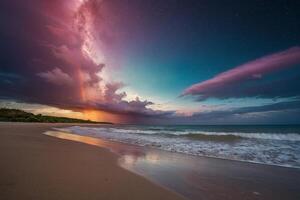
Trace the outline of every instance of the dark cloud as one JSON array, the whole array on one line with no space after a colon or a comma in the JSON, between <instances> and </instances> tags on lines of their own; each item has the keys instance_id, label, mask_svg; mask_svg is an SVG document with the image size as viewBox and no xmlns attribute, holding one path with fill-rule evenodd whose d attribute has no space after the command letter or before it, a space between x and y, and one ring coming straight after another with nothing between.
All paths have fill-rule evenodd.
<instances>
[{"instance_id":1,"label":"dark cloud","mask_svg":"<svg viewBox=\"0 0 300 200\"><path fill-rule=\"evenodd\" d=\"M73 80L69 75L65 73L59 68L55 68L51 71L43 72L36 74L40 77L53 84L63 85L67 85L72 84Z\"/></svg>"},{"instance_id":2,"label":"dark cloud","mask_svg":"<svg viewBox=\"0 0 300 200\"><path fill-rule=\"evenodd\" d=\"M300 101L297 99L293 101L284 102L280 102L259 106L252 106L236 108L224 110L205 112L196 113L190 117L189 121L195 121L199 122L203 121L205 122L209 121L211 122L223 120L231 120L237 123L244 122L248 122L252 120L259 121L258 119L263 118L264 122L270 123L274 123L272 120L274 116L280 116L286 115L290 113L300 113ZM300 121L297 116L294 120L290 120L299 123ZM284 121L282 118L282 116L280 121Z\"/></svg>"},{"instance_id":3,"label":"dark cloud","mask_svg":"<svg viewBox=\"0 0 300 200\"><path fill-rule=\"evenodd\" d=\"M175 115L171 113L169 115L165 115L164 118L153 118L146 123L163 124L193 124L197 125L201 124L205 125L226 124L282 124L286 123L293 124L300 124L300 117L299 119L300 112L300 99L294 99L293 101L285 102L280 102L259 106L250 106L235 108L220 110L209 111L205 111L197 112L189 116L185 116Z\"/></svg>"}]
</instances>

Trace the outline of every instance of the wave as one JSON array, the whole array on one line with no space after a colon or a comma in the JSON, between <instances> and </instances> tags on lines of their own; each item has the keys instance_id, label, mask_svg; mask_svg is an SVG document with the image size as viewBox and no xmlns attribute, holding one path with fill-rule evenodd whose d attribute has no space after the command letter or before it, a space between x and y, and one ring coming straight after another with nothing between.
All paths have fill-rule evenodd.
<instances>
[{"instance_id":1,"label":"wave","mask_svg":"<svg viewBox=\"0 0 300 200\"><path fill-rule=\"evenodd\" d=\"M205 140L218 140L222 141L223 140L228 141L232 140L247 139L271 140L292 141L300 141L300 133L255 133L233 132L214 132L210 131L190 130L180 130L172 129L174 130L164 129L142 129L124 128L102 127L77 127L75 126L71 129L76 129L80 128L90 132L96 133L100 132L119 133L131 134L152 135L158 135L164 137L184 137L192 139Z\"/></svg>"},{"instance_id":2,"label":"wave","mask_svg":"<svg viewBox=\"0 0 300 200\"><path fill-rule=\"evenodd\" d=\"M204 140L217 141L232 142L237 141L244 138L240 137L242 136L228 135L215 135L199 134L186 134L188 135L183 135L178 137L184 137L196 140Z\"/></svg>"},{"instance_id":3,"label":"wave","mask_svg":"<svg viewBox=\"0 0 300 200\"><path fill-rule=\"evenodd\" d=\"M210 139L208 138L215 139L221 138L226 139L234 139L232 140L241 139L253 139L272 140L292 141L300 141L300 134L294 133L287 133L283 134L273 133L247 133L223 132L200 132L196 133L192 133L186 134L188 137L202 139L206 139L204 138Z\"/></svg>"},{"instance_id":4,"label":"wave","mask_svg":"<svg viewBox=\"0 0 300 200\"><path fill-rule=\"evenodd\" d=\"M198 156L204 156L235 160L278 165L300 167L300 133L252 133L230 132L215 132L195 130L177 130L173 131L160 129L161 130L150 130L138 127L102 127L90 127L72 126L74 127L60 128L58 130L75 134L99 138L105 139L111 141L133 144L134 145L151 147L173 152L183 153Z\"/></svg>"}]
</instances>

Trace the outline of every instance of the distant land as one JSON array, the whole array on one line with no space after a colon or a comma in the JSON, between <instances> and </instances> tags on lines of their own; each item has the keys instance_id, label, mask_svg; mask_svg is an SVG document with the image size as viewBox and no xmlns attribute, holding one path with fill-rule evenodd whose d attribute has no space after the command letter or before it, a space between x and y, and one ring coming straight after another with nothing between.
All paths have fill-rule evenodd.
<instances>
[{"instance_id":1,"label":"distant land","mask_svg":"<svg viewBox=\"0 0 300 200\"><path fill-rule=\"evenodd\" d=\"M32 122L51 123L86 123L105 124L113 124L109 122L99 122L88 120L77 119L73 118L61 117L48 116L39 114L36 115L32 113L26 112L22 110L17 109L1 108L0 109L0 122Z\"/></svg>"}]
</instances>

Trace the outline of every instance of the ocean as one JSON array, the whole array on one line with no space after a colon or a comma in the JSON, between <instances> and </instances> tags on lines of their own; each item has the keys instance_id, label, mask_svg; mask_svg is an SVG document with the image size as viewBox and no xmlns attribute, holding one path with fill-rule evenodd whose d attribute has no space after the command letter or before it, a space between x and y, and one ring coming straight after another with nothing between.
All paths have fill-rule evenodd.
<instances>
[{"instance_id":1,"label":"ocean","mask_svg":"<svg viewBox=\"0 0 300 200\"><path fill-rule=\"evenodd\" d=\"M215 125L207 126L201 125L197 126L193 125L185 126L153 126L131 125L106 125L99 127L92 127L76 126L60 129L58 130L69 132L80 135L101 138L107 140L154 148L174 152L198 156L203 156L257 163L263 164L283 166L287 167L300 168L300 125Z\"/></svg>"}]
</instances>

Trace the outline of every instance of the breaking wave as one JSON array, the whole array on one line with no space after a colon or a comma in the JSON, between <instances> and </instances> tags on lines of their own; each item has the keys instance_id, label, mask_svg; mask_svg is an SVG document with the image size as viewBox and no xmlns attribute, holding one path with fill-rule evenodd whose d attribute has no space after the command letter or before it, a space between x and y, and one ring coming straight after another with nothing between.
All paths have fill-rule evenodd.
<instances>
[{"instance_id":1,"label":"breaking wave","mask_svg":"<svg viewBox=\"0 0 300 200\"><path fill-rule=\"evenodd\" d=\"M206 156L227 159L251 162L292 167L300 168L300 134L297 132L294 133L290 132L279 133L278 128L268 129L268 132L263 132L260 130L253 132L253 128L242 132L237 128L230 131L225 131L218 127L215 131L211 130L201 130L201 128L189 127L155 127L133 126L114 126L92 127L86 127L74 126L67 128L59 129L59 130L86 136L103 138L103 139L142 146L146 146L174 152L184 153L199 156Z\"/></svg>"}]
</instances>

